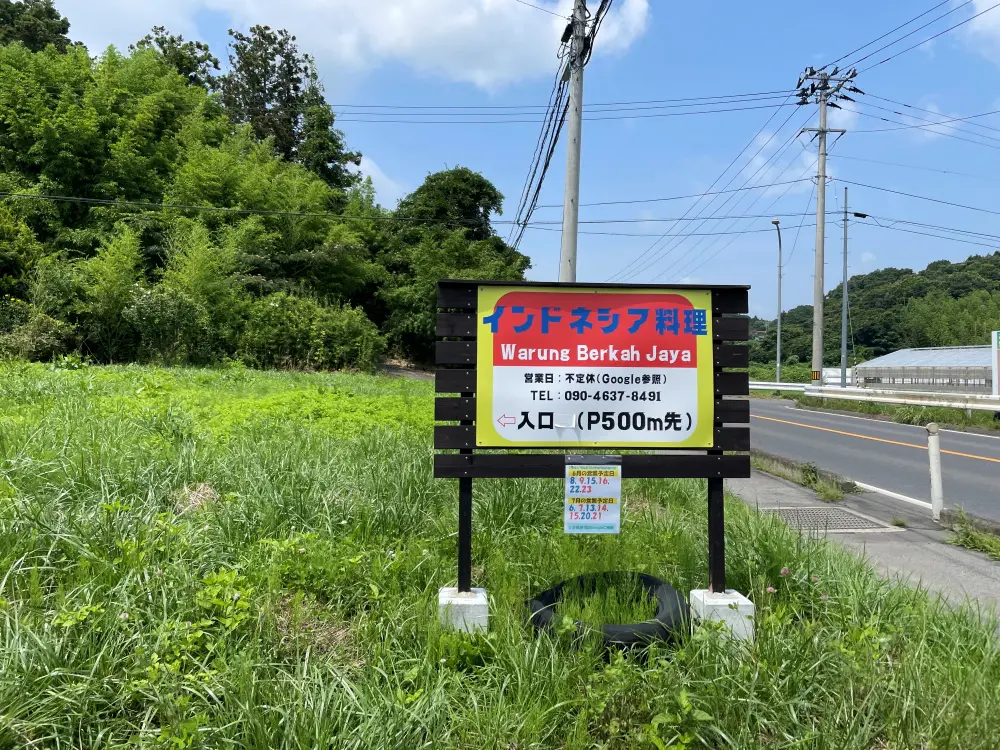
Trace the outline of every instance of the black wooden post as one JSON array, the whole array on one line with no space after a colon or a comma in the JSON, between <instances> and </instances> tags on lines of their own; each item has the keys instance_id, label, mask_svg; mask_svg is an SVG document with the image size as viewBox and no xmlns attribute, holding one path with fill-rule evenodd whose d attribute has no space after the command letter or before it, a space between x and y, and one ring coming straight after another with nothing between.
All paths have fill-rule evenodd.
<instances>
[{"instance_id":1,"label":"black wooden post","mask_svg":"<svg viewBox=\"0 0 1000 750\"><path fill-rule=\"evenodd\" d=\"M459 508L458 531L458 589L460 593L471 591L472 568L472 526L473 504L473 481L471 477L464 477L459 479ZM470 449L462 449L459 454L471 456L474 452ZM473 425L474 421L462 420L460 425ZM470 398L475 394L462 392L462 398Z\"/></svg>"},{"instance_id":2,"label":"black wooden post","mask_svg":"<svg viewBox=\"0 0 1000 750\"><path fill-rule=\"evenodd\" d=\"M471 592L471 583L472 511L472 478L459 478L458 553L458 592Z\"/></svg>"},{"instance_id":3,"label":"black wooden post","mask_svg":"<svg viewBox=\"0 0 1000 750\"><path fill-rule=\"evenodd\" d=\"M724 480L720 478L708 478L708 548L709 590L716 593L722 593L726 591L725 570L725 540L724 517Z\"/></svg>"}]
</instances>

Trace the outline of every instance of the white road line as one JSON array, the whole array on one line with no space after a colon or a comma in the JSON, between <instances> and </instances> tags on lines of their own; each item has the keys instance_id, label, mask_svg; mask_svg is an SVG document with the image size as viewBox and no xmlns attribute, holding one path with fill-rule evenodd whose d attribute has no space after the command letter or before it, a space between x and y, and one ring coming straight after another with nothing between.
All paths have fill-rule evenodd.
<instances>
[{"instance_id":1,"label":"white road line","mask_svg":"<svg viewBox=\"0 0 1000 750\"><path fill-rule=\"evenodd\" d=\"M920 500L904 495L863 483L855 481L855 485L859 488L866 491L878 493L894 499L922 507L927 509L931 509L931 503Z\"/></svg>"}]
</instances>

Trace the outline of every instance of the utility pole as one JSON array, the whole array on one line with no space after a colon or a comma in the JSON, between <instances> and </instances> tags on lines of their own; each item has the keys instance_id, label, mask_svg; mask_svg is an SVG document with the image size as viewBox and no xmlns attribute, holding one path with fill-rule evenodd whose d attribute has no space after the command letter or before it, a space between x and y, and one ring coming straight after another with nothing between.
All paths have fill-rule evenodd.
<instances>
[{"instance_id":1,"label":"utility pole","mask_svg":"<svg viewBox=\"0 0 1000 750\"><path fill-rule=\"evenodd\" d=\"M825 207L827 144L827 134L832 132L842 134L847 131L827 128L827 106L840 107L829 99L835 97L851 99L840 94L841 89L855 77L856 70L849 71L845 76L837 77L838 68L834 68L831 72L817 71L810 66L799 80L800 105L807 104L811 97L819 106L819 128L805 128L803 132L817 132L819 149L818 160L814 281L813 330L811 380L813 385L822 385L823 355L825 247Z\"/></svg>"},{"instance_id":2,"label":"utility pole","mask_svg":"<svg viewBox=\"0 0 1000 750\"><path fill-rule=\"evenodd\" d=\"M778 267L777 308L777 327L776 350L776 382L781 384L781 366L782 362L781 351L781 329L782 305L781 301L782 289L782 242L779 219L776 218L772 220L772 224L776 227L778 239Z\"/></svg>"},{"instance_id":3,"label":"utility pole","mask_svg":"<svg viewBox=\"0 0 1000 750\"><path fill-rule=\"evenodd\" d=\"M844 223L843 246L843 266L842 299L841 342L841 388L847 388L847 343L848 321L848 189L845 185L844 192Z\"/></svg>"},{"instance_id":4,"label":"utility pole","mask_svg":"<svg viewBox=\"0 0 1000 750\"><path fill-rule=\"evenodd\" d=\"M582 126L583 78L587 13L586 0L574 0L571 46L569 55L570 85L567 138L567 161L559 274L559 282L576 282L577 248Z\"/></svg>"}]
</instances>

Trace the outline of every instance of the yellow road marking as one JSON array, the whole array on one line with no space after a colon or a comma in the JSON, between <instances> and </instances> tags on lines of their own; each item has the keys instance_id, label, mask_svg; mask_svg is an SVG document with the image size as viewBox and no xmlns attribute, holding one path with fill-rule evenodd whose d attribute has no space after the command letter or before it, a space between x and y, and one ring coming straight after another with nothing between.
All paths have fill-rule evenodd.
<instances>
[{"instance_id":1,"label":"yellow road marking","mask_svg":"<svg viewBox=\"0 0 1000 750\"><path fill-rule=\"evenodd\" d=\"M784 424L812 429L855 438L923 450L927 451L927 446L886 439L802 423L770 417L753 414L753 418ZM995 463L1000 463L1000 459L942 449L940 453Z\"/></svg>"}]
</instances>

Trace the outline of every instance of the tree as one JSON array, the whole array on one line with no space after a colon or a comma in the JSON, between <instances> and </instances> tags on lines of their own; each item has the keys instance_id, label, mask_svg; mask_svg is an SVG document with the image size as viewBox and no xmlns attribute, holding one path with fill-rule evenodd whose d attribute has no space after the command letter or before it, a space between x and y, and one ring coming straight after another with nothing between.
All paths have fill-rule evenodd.
<instances>
[{"instance_id":1,"label":"tree","mask_svg":"<svg viewBox=\"0 0 1000 750\"><path fill-rule=\"evenodd\" d=\"M61 52L65 52L71 43L67 36L70 26L68 19L62 16L54 6L52 0L23 0L16 2L9 0L0 0L0 45L22 42L30 51L37 52L42 50L51 43Z\"/></svg>"},{"instance_id":2,"label":"tree","mask_svg":"<svg viewBox=\"0 0 1000 750\"><path fill-rule=\"evenodd\" d=\"M211 72L220 70L220 62L211 52L207 44L197 41L184 41L183 36L170 34L164 26L156 26L142 39L130 46L130 50L154 49L192 85L203 87L213 91L218 85L218 77Z\"/></svg>"},{"instance_id":3,"label":"tree","mask_svg":"<svg viewBox=\"0 0 1000 750\"><path fill-rule=\"evenodd\" d=\"M324 98L312 57L299 53L295 37L286 30L273 31L269 26L255 25L247 35L230 29L233 45L229 59L231 71L220 80L224 103L234 122L249 124L255 136L261 141L271 139L276 153L284 159L302 164L332 187L343 190L356 183L358 177L347 169L348 164L360 164L361 154L346 151L343 133L334 127L334 113Z\"/></svg>"},{"instance_id":4,"label":"tree","mask_svg":"<svg viewBox=\"0 0 1000 750\"><path fill-rule=\"evenodd\" d=\"M361 153L346 151L344 133L334 127L335 117L331 107L325 101L317 81L313 80L305 95L302 122L301 142L298 148L297 159L304 167L318 176L335 189L346 190L357 184L361 177L358 173L348 170L346 164L361 165Z\"/></svg>"},{"instance_id":5,"label":"tree","mask_svg":"<svg viewBox=\"0 0 1000 750\"><path fill-rule=\"evenodd\" d=\"M84 316L84 329L91 351L102 360L110 362L126 360L132 352L134 332L124 319L123 312L132 302L140 287L142 255L137 235L125 225L118 225L114 234L105 238L96 256L84 262L81 267L81 279L84 301L81 312Z\"/></svg>"},{"instance_id":6,"label":"tree","mask_svg":"<svg viewBox=\"0 0 1000 750\"><path fill-rule=\"evenodd\" d=\"M403 355L418 361L428 361L432 354L435 335L435 284L441 278L460 278L490 280L520 280L530 265L530 260L493 233L490 216L501 211L503 196L489 180L468 168L460 167L429 175L420 187L401 201L395 215L400 221L389 231L393 232L383 261L396 280L382 291L390 312L386 325L391 344Z\"/></svg>"},{"instance_id":7,"label":"tree","mask_svg":"<svg viewBox=\"0 0 1000 750\"><path fill-rule=\"evenodd\" d=\"M271 138L276 152L285 160L294 160L300 140L299 122L303 112L304 83L310 76L310 58L300 54L295 43L296 38L284 29L274 31L268 26L254 25L247 34L230 29L229 34L233 41L229 59L231 70L222 80L223 101L233 120L239 123L248 123L259 140Z\"/></svg>"},{"instance_id":8,"label":"tree","mask_svg":"<svg viewBox=\"0 0 1000 750\"><path fill-rule=\"evenodd\" d=\"M396 215L408 220L407 227L437 226L450 229L465 229L467 239L474 241L484 240L494 234L490 218L493 213L502 214L503 196L492 183L480 174L465 167L458 167L429 175L420 187L400 202Z\"/></svg>"}]
</instances>

